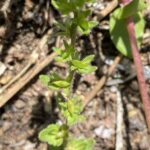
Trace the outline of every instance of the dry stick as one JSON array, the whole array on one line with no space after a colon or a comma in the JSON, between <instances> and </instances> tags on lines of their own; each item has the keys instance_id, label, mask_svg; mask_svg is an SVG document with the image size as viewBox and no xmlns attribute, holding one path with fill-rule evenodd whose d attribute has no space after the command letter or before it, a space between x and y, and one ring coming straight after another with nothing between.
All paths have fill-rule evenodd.
<instances>
[{"instance_id":1,"label":"dry stick","mask_svg":"<svg viewBox=\"0 0 150 150\"><path fill-rule=\"evenodd\" d=\"M116 146L115 150L123 150L123 135L122 131L123 127L123 105L122 100L121 93L117 87L116 93L117 99L117 111L116 126Z\"/></svg>"},{"instance_id":2,"label":"dry stick","mask_svg":"<svg viewBox=\"0 0 150 150\"><path fill-rule=\"evenodd\" d=\"M1 94L10 86L15 82L23 75L27 72L30 67L35 64L38 59L39 55L38 54L39 49L42 50L42 49L46 43L48 37L52 32L52 30L50 30L46 33L47 34L43 36L38 45L36 49L34 50L30 56L29 61L28 59L28 64L13 78L9 83L5 85L1 88L0 89L0 94Z\"/></svg>"},{"instance_id":3,"label":"dry stick","mask_svg":"<svg viewBox=\"0 0 150 150\"><path fill-rule=\"evenodd\" d=\"M32 79L52 61L57 54L56 53L52 53L52 54L48 56L44 59L38 61L34 67L32 68L22 77L15 83L14 84L12 88L10 87L7 91L6 90L4 94L0 95L0 108L10 99L22 88Z\"/></svg>"},{"instance_id":4,"label":"dry stick","mask_svg":"<svg viewBox=\"0 0 150 150\"><path fill-rule=\"evenodd\" d=\"M88 93L86 97L85 95L84 105L84 109L88 103L92 100L101 89L104 85L106 82L108 78L113 72L118 63L121 61L122 57L122 55L118 55L115 59L113 63L109 68L107 74L102 77L98 82L97 84L89 94Z\"/></svg>"},{"instance_id":5,"label":"dry stick","mask_svg":"<svg viewBox=\"0 0 150 150\"><path fill-rule=\"evenodd\" d=\"M20 70L22 71L14 77L9 83L5 85L1 88L0 89L0 94L1 94L10 86L15 82L24 74L25 74L30 67L35 64L38 58L38 54L37 53L33 53L32 52L31 57L28 63L23 69L24 70Z\"/></svg>"},{"instance_id":6,"label":"dry stick","mask_svg":"<svg viewBox=\"0 0 150 150\"><path fill-rule=\"evenodd\" d=\"M17 76L12 79L9 83L0 89L0 91L2 94L0 96L0 107L1 107L10 99L22 88L36 75L44 68L43 65L47 66L47 62L48 64L52 61L51 56L51 55L47 58L45 60L37 61L38 59L38 51L42 49L46 43L49 36L52 32L52 30L49 30L42 38L39 43L37 47L33 52L31 55L28 63L21 72L19 72ZM55 56L53 53L52 56L53 58L53 54L55 58L56 53ZM31 68L34 64L35 66L32 68ZM38 67L37 65L39 65L39 69ZM30 68L32 69L30 70L29 70ZM33 76L32 74L33 71ZM26 79L27 76L27 81ZM6 89L9 88L8 90ZM49 59L50 57L50 61ZM41 62L43 63L40 63ZM12 85L13 84L15 85Z\"/></svg>"},{"instance_id":7,"label":"dry stick","mask_svg":"<svg viewBox=\"0 0 150 150\"><path fill-rule=\"evenodd\" d=\"M139 87L142 100L144 108L145 115L149 131L150 133L150 98L148 94L148 86L145 81L143 72L142 63L140 57L140 55L138 49L137 42L135 34L134 22L132 17L128 17L126 21L127 21L127 28L130 41L130 43L132 51L133 59L136 67L137 77L139 83ZM122 3L125 4L129 3L131 1L129 0L121 0Z\"/></svg>"},{"instance_id":8,"label":"dry stick","mask_svg":"<svg viewBox=\"0 0 150 150\"><path fill-rule=\"evenodd\" d=\"M5 17L7 17L7 12L12 1L10 0L6 0L0 10L1 11L4 13Z\"/></svg>"}]
</instances>

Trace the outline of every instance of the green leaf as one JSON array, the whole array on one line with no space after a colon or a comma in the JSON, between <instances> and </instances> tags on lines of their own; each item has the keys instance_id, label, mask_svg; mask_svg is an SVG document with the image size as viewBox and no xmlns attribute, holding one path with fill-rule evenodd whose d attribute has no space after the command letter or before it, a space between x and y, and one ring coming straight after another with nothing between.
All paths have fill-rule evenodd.
<instances>
[{"instance_id":1,"label":"green leaf","mask_svg":"<svg viewBox=\"0 0 150 150\"><path fill-rule=\"evenodd\" d=\"M90 62L94 59L95 55L88 55L90 56L86 56L82 61L82 62L87 64L92 63Z\"/></svg>"},{"instance_id":2,"label":"green leaf","mask_svg":"<svg viewBox=\"0 0 150 150\"><path fill-rule=\"evenodd\" d=\"M83 139L74 139L69 141L67 147L66 146L65 150L92 150L94 146L95 142L93 139L85 139L81 138Z\"/></svg>"},{"instance_id":3,"label":"green leaf","mask_svg":"<svg viewBox=\"0 0 150 150\"><path fill-rule=\"evenodd\" d=\"M116 19L115 15L116 16L119 15L120 12L119 9L116 9L113 13L110 19L109 26L110 24L110 29L109 29L111 37L112 40L118 50L124 55L130 58L132 57L130 44L130 40L128 34L128 32L126 26L126 20L124 19ZM133 17L135 24L136 39L137 39L138 46L139 48L141 43L145 25L144 19L141 13L138 13L133 16Z\"/></svg>"},{"instance_id":4,"label":"green leaf","mask_svg":"<svg viewBox=\"0 0 150 150\"><path fill-rule=\"evenodd\" d=\"M46 142L51 145L56 146L61 146L63 144L63 140L68 136L67 133L67 128L63 127L65 125L60 126L62 125L56 124L52 124L50 125L46 128L42 130L39 134L39 139L44 142Z\"/></svg>"},{"instance_id":5,"label":"green leaf","mask_svg":"<svg viewBox=\"0 0 150 150\"><path fill-rule=\"evenodd\" d=\"M73 66L79 69L81 68L81 69L86 67L89 66L85 63L79 60L73 60L71 61Z\"/></svg>"},{"instance_id":6,"label":"green leaf","mask_svg":"<svg viewBox=\"0 0 150 150\"><path fill-rule=\"evenodd\" d=\"M53 85L60 88L65 88L69 87L70 83L64 80L58 80L60 81L56 81L52 82L52 86Z\"/></svg>"},{"instance_id":7,"label":"green leaf","mask_svg":"<svg viewBox=\"0 0 150 150\"><path fill-rule=\"evenodd\" d=\"M73 11L75 9L71 6L73 6L72 3L71 3L66 0L52 0L52 5L58 10L62 13L67 14Z\"/></svg>"},{"instance_id":8,"label":"green leaf","mask_svg":"<svg viewBox=\"0 0 150 150\"><path fill-rule=\"evenodd\" d=\"M90 30L98 24L96 21L88 21L84 20L78 27L79 32L83 35L87 35L92 31Z\"/></svg>"},{"instance_id":9,"label":"green leaf","mask_svg":"<svg viewBox=\"0 0 150 150\"><path fill-rule=\"evenodd\" d=\"M50 77L47 75L40 75L39 78L42 82L43 84L48 85L48 84L50 81Z\"/></svg>"},{"instance_id":10,"label":"green leaf","mask_svg":"<svg viewBox=\"0 0 150 150\"><path fill-rule=\"evenodd\" d=\"M58 80L62 80L62 79L59 75L54 72L52 74L51 72L50 78L50 82L53 82Z\"/></svg>"},{"instance_id":11,"label":"green leaf","mask_svg":"<svg viewBox=\"0 0 150 150\"><path fill-rule=\"evenodd\" d=\"M91 29L99 24L98 23L97 21L89 21L88 24L89 28Z\"/></svg>"},{"instance_id":12,"label":"green leaf","mask_svg":"<svg viewBox=\"0 0 150 150\"><path fill-rule=\"evenodd\" d=\"M95 66L89 66L83 69L79 69L78 71L79 73L83 73L86 74L91 73L97 70L97 67Z\"/></svg>"},{"instance_id":13,"label":"green leaf","mask_svg":"<svg viewBox=\"0 0 150 150\"><path fill-rule=\"evenodd\" d=\"M80 122L84 120L84 117L80 114L82 110L83 107L82 106L81 100L80 102L77 98L72 98L74 99L70 99L66 102L58 102L61 109L61 114L67 119L67 123L70 125L73 125L77 123L78 122Z\"/></svg>"},{"instance_id":14,"label":"green leaf","mask_svg":"<svg viewBox=\"0 0 150 150\"><path fill-rule=\"evenodd\" d=\"M85 34L86 35L90 33L91 29L97 25L98 23L95 21L88 21L87 18L89 15L91 11L89 10L85 10L83 11L79 11L77 15L74 19L75 24L79 27L78 28L79 32L81 32L81 34Z\"/></svg>"},{"instance_id":15,"label":"green leaf","mask_svg":"<svg viewBox=\"0 0 150 150\"><path fill-rule=\"evenodd\" d=\"M63 51L59 48L54 47L52 48L57 54L61 54L62 52Z\"/></svg>"},{"instance_id":16,"label":"green leaf","mask_svg":"<svg viewBox=\"0 0 150 150\"><path fill-rule=\"evenodd\" d=\"M71 60L73 56L75 51L71 44L68 44L65 40L64 42L65 50L61 50L60 48L53 47L53 49L55 52L59 54L60 55L55 58L55 59L60 62L66 62Z\"/></svg>"},{"instance_id":17,"label":"green leaf","mask_svg":"<svg viewBox=\"0 0 150 150\"><path fill-rule=\"evenodd\" d=\"M94 57L94 55L90 55L84 58L84 59L80 61L81 60L72 60L71 63L72 63L71 70L77 70L77 72L82 73L86 73L84 74L91 73L97 69L97 67L95 66L91 66L90 64Z\"/></svg>"},{"instance_id":18,"label":"green leaf","mask_svg":"<svg viewBox=\"0 0 150 150\"><path fill-rule=\"evenodd\" d=\"M70 86L70 83L66 80L68 79L63 79L58 75L55 73L50 73L52 74L48 76L46 75L42 75L40 76L40 80L51 89L58 90L62 88L66 88Z\"/></svg>"},{"instance_id":19,"label":"green leaf","mask_svg":"<svg viewBox=\"0 0 150 150\"><path fill-rule=\"evenodd\" d=\"M119 13L114 16L118 19L121 19L129 17L134 15L140 11L144 10L146 8L146 4L145 4L144 0L132 0L129 4L124 6L120 8L118 8Z\"/></svg>"},{"instance_id":20,"label":"green leaf","mask_svg":"<svg viewBox=\"0 0 150 150\"><path fill-rule=\"evenodd\" d=\"M57 4L56 0L51 0L52 5L57 9L59 9L59 5Z\"/></svg>"}]
</instances>

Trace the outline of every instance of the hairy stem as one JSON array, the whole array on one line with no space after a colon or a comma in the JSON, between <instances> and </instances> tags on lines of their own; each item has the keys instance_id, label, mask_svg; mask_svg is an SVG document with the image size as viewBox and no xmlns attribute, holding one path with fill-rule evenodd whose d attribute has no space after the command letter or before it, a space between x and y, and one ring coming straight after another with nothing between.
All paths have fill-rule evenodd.
<instances>
[{"instance_id":1,"label":"hairy stem","mask_svg":"<svg viewBox=\"0 0 150 150\"><path fill-rule=\"evenodd\" d=\"M137 77L139 83L139 87L142 100L144 108L145 115L147 123L149 130L150 133L150 98L148 92L148 86L145 81L144 76L142 65L142 64L138 48L135 34L134 22L132 17L128 17L126 21L127 21L127 28L130 41L130 43L132 51L133 59L136 67ZM129 0L121 0L122 3L125 4L129 3L131 1Z\"/></svg>"},{"instance_id":2,"label":"hairy stem","mask_svg":"<svg viewBox=\"0 0 150 150\"><path fill-rule=\"evenodd\" d=\"M76 38L77 30L77 26L74 24L72 24L72 33L70 39L71 37L71 45L74 50L74 51L73 58L75 54L75 46ZM74 77L75 71L71 71L71 67L68 69L70 70L69 73L70 86L69 97L70 98L72 98L73 92L73 87ZM74 14L74 18L76 16L75 12ZM72 65L68 65L70 66Z\"/></svg>"}]
</instances>

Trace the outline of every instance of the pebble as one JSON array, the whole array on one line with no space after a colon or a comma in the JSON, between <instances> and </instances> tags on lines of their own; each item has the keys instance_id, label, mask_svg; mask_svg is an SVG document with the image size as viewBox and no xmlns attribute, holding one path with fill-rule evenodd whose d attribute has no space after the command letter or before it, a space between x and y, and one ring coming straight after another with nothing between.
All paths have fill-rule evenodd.
<instances>
[{"instance_id":1,"label":"pebble","mask_svg":"<svg viewBox=\"0 0 150 150\"><path fill-rule=\"evenodd\" d=\"M130 127L131 130L135 130L138 131L136 130L141 131L145 131L143 130L147 128L146 127L144 123L144 122L141 121L138 117L139 116L136 116L132 117L129 119Z\"/></svg>"},{"instance_id":2,"label":"pebble","mask_svg":"<svg viewBox=\"0 0 150 150\"><path fill-rule=\"evenodd\" d=\"M3 125L3 132L6 132L9 128L10 130L10 128L12 125L12 123L7 121L5 121Z\"/></svg>"},{"instance_id":3,"label":"pebble","mask_svg":"<svg viewBox=\"0 0 150 150\"><path fill-rule=\"evenodd\" d=\"M15 104L16 108L20 109L24 107L25 107L26 104L24 104L26 103L21 100L17 100Z\"/></svg>"},{"instance_id":4,"label":"pebble","mask_svg":"<svg viewBox=\"0 0 150 150\"><path fill-rule=\"evenodd\" d=\"M117 87L116 86L112 86L111 85L110 90L112 93L116 93L117 91Z\"/></svg>"},{"instance_id":5,"label":"pebble","mask_svg":"<svg viewBox=\"0 0 150 150\"><path fill-rule=\"evenodd\" d=\"M24 150L31 150L35 148L35 144L30 142L26 143L23 149Z\"/></svg>"},{"instance_id":6,"label":"pebble","mask_svg":"<svg viewBox=\"0 0 150 150\"><path fill-rule=\"evenodd\" d=\"M0 63L0 76L3 75L6 69L6 67L1 61Z\"/></svg>"},{"instance_id":7,"label":"pebble","mask_svg":"<svg viewBox=\"0 0 150 150\"><path fill-rule=\"evenodd\" d=\"M146 79L150 79L150 66L144 66L143 69L144 75Z\"/></svg>"},{"instance_id":8,"label":"pebble","mask_svg":"<svg viewBox=\"0 0 150 150\"><path fill-rule=\"evenodd\" d=\"M98 136L104 139L111 139L114 133L114 130L111 128L106 128L106 127L102 125L100 126L94 130L94 133Z\"/></svg>"}]
</instances>

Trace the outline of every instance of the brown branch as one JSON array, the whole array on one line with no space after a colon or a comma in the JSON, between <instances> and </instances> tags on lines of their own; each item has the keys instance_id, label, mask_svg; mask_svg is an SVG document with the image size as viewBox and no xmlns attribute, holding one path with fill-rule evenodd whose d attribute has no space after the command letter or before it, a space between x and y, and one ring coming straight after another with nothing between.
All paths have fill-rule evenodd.
<instances>
[{"instance_id":1,"label":"brown branch","mask_svg":"<svg viewBox=\"0 0 150 150\"><path fill-rule=\"evenodd\" d=\"M52 53L52 54L48 56L44 59L38 61L34 67L32 68L23 76L7 90L1 95L0 96L0 108L9 100L22 88L32 79L43 69L51 62L52 62L52 61L57 54L56 53Z\"/></svg>"}]
</instances>

